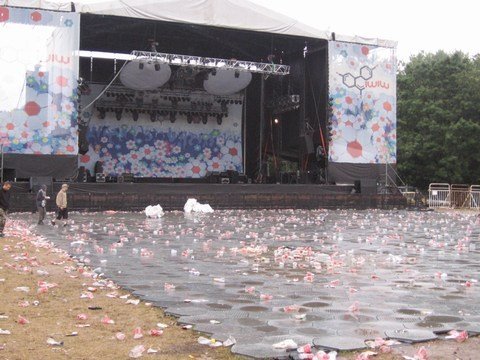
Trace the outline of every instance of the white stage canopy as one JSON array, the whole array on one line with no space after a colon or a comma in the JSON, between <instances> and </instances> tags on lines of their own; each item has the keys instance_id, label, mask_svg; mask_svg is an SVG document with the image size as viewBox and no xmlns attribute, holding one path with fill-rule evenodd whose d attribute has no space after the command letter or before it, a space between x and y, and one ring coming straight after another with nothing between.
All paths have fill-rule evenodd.
<instances>
[{"instance_id":1,"label":"white stage canopy","mask_svg":"<svg viewBox=\"0 0 480 360\"><path fill-rule=\"evenodd\" d=\"M0 0L1 5L38 8L62 11L70 11L73 2L76 12L103 15L119 16L180 23L193 24L254 31L311 38L351 42L384 47L396 47L395 41L349 36L337 34L334 40L331 32L319 30L286 16L247 0L109 0L97 1L93 0L65 1L60 0L54 1L32 0Z\"/></svg>"}]
</instances>

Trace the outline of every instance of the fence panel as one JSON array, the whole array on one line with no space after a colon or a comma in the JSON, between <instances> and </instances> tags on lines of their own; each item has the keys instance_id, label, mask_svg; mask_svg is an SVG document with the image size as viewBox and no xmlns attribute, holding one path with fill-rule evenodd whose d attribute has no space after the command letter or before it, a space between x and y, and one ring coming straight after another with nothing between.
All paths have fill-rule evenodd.
<instances>
[{"instance_id":1,"label":"fence panel","mask_svg":"<svg viewBox=\"0 0 480 360\"><path fill-rule=\"evenodd\" d=\"M465 184L452 184L450 187L450 206L453 208L470 208L470 186Z\"/></svg>"},{"instance_id":2,"label":"fence panel","mask_svg":"<svg viewBox=\"0 0 480 360\"><path fill-rule=\"evenodd\" d=\"M474 185L470 186L470 208L473 209L480 209L480 185Z\"/></svg>"},{"instance_id":3,"label":"fence panel","mask_svg":"<svg viewBox=\"0 0 480 360\"><path fill-rule=\"evenodd\" d=\"M429 208L447 208L451 206L450 197L451 199L451 188L449 184L445 183L433 183L429 185L429 189L428 191L429 195L428 204Z\"/></svg>"}]
</instances>

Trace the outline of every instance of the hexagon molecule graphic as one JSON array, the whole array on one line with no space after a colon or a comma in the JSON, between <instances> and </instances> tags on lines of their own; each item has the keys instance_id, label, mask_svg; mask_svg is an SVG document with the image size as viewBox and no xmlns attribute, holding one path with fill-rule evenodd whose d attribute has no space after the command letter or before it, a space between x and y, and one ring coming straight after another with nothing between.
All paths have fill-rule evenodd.
<instances>
[{"instance_id":1,"label":"hexagon molecule graphic","mask_svg":"<svg viewBox=\"0 0 480 360\"><path fill-rule=\"evenodd\" d=\"M352 74L348 73L342 75L342 81L347 87L351 88L355 86L355 78Z\"/></svg>"},{"instance_id":2,"label":"hexagon molecule graphic","mask_svg":"<svg viewBox=\"0 0 480 360\"><path fill-rule=\"evenodd\" d=\"M365 81L367 80L360 76L359 76L355 78L355 87L359 90L361 91L365 89Z\"/></svg>"},{"instance_id":3,"label":"hexagon molecule graphic","mask_svg":"<svg viewBox=\"0 0 480 360\"><path fill-rule=\"evenodd\" d=\"M373 74L373 70L370 67L366 66L362 66L360 69L360 77L364 79L364 80L368 80L372 78Z\"/></svg>"}]
</instances>

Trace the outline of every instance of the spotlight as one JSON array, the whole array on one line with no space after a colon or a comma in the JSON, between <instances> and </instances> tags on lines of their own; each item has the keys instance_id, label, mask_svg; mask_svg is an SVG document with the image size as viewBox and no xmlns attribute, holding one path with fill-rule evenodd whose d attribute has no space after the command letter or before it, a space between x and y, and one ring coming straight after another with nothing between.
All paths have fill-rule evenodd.
<instances>
[{"instance_id":1,"label":"spotlight","mask_svg":"<svg viewBox=\"0 0 480 360\"><path fill-rule=\"evenodd\" d=\"M223 120L223 116L220 114L218 114L217 117L217 124L220 125L221 125Z\"/></svg>"},{"instance_id":2,"label":"spotlight","mask_svg":"<svg viewBox=\"0 0 480 360\"><path fill-rule=\"evenodd\" d=\"M122 115L123 109L115 109L115 114L117 121L120 121L122 117Z\"/></svg>"},{"instance_id":3,"label":"spotlight","mask_svg":"<svg viewBox=\"0 0 480 360\"><path fill-rule=\"evenodd\" d=\"M98 108L98 113L99 111L98 117L101 119L105 119L106 115L106 112L104 108Z\"/></svg>"},{"instance_id":4,"label":"spotlight","mask_svg":"<svg viewBox=\"0 0 480 360\"><path fill-rule=\"evenodd\" d=\"M169 117L171 123L174 123L176 121L176 117L174 112L170 112Z\"/></svg>"},{"instance_id":5,"label":"spotlight","mask_svg":"<svg viewBox=\"0 0 480 360\"><path fill-rule=\"evenodd\" d=\"M138 64L140 70L143 70L144 68L144 63L143 62L139 62L139 66Z\"/></svg>"},{"instance_id":6,"label":"spotlight","mask_svg":"<svg viewBox=\"0 0 480 360\"><path fill-rule=\"evenodd\" d=\"M187 123L191 124L193 119L192 120L192 116L193 115L189 114L187 116Z\"/></svg>"},{"instance_id":7,"label":"spotlight","mask_svg":"<svg viewBox=\"0 0 480 360\"><path fill-rule=\"evenodd\" d=\"M132 112L132 116L134 121L138 121L139 115L138 111L137 110L133 110Z\"/></svg>"},{"instance_id":8,"label":"spotlight","mask_svg":"<svg viewBox=\"0 0 480 360\"><path fill-rule=\"evenodd\" d=\"M155 71L160 71L160 64L157 62L155 62L154 69L155 67Z\"/></svg>"},{"instance_id":9,"label":"spotlight","mask_svg":"<svg viewBox=\"0 0 480 360\"><path fill-rule=\"evenodd\" d=\"M202 117L202 122L203 124L207 124L208 120L208 116L207 114L203 114Z\"/></svg>"},{"instance_id":10,"label":"spotlight","mask_svg":"<svg viewBox=\"0 0 480 360\"><path fill-rule=\"evenodd\" d=\"M236 70L235 71L234 76L236 77L234 78L239 78L240 74L240 71Z\"/></svg>"},{"instance_id":11,"label":"spotlight","mask_svg":"<svg viewBox=\"0 0 480 360\"><path fill-rule=\"evenodd\" d=\"M226 103L222 103L221 106L221 111L225 113L226 112L228 111L228 108Z\"/></svg>"}]
</instances>

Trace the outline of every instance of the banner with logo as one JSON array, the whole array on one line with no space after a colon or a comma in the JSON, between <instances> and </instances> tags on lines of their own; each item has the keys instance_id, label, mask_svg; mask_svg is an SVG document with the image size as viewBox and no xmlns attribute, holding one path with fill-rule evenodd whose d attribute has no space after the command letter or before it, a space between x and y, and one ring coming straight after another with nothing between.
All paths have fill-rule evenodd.
<instances>
[{"instance_id":1,"label":"banner with logo","mask_svg":"<svg viewBox=\"0 0 480 360\"><path fill-rule=\"evenodd\" d=\"M331 117L331 134L329 146L329 162L340 163L375 164L390 163L396 163L396 62L395 49L332 41L329 44L329 95L332 112Z\"/></svg>"},{"instance_id":2,"label":"banner with logo","mask_svg":"<svg viewBox=\"0 0 480 360\"><path fill-rule=\"evenodd\" d=\"M4 153L19 154L67 155L78 155L77 118L77 94L78 60L74 55L79 48L79 14L7 7L0 7L0 142L4 145Z\"/></svg>"},{"instance_id":3,"label":"banner with logo","mask_svg":"<svg viewBox=\"0 0 480 360\"><path fill-rule=\"evenodd\" d=\"M87 135L89 150L86 154L79 156L79 166L83 166L93 174L96 162L101 161L103 165L103 172L108 175L115 176L125 173L130 173L137 177L174 178L201 178L206 176L208 172L223 172L229 170L243 172L242 119L243 99L227 105L228 114L219 124L215 118L209 117L206 123L197 118L189 123L185 114L178 113L172 123L167 116L159 115L153 122L148 114L140 114L135 121L131 112L123 112L118 119L114 112L107 112L101 117L97 109L91 108L82 113L83 119L88 121L89 125ZM81 102L87 104L99 94L103 87L96 85L90 85L91 93L82 97Z\"/></svg>"}]
</instances>

